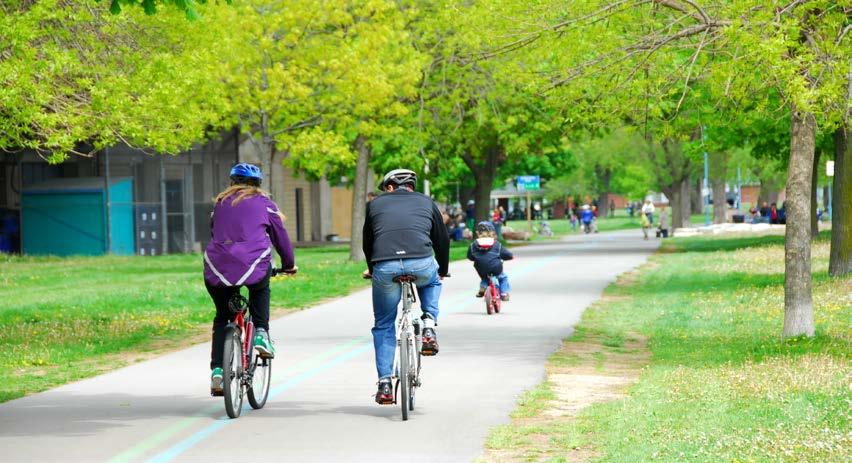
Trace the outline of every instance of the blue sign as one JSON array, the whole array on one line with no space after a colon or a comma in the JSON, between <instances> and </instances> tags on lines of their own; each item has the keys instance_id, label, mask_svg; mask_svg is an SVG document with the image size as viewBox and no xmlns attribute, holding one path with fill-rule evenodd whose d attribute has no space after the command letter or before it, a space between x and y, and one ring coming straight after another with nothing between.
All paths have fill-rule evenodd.
<instances>
[{"instance_id":1,"label":"blue sign","mask_svg":"<svg viewBox=\"0 0 852 463\"><path fill-rule=\"evenodd\" d=\"M519 191L536 191L540 189L540 176L536 175L528 175L526 176L518 176L516 179L516 186Z\"/></svg>"}]
</instances>

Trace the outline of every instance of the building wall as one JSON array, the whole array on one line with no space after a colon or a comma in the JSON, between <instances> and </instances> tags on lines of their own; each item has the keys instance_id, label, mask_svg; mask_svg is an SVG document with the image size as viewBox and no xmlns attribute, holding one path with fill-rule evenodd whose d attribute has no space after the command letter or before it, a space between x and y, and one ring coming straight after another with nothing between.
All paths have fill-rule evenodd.
<instances>
[{"instance_id":1,"label":"building wall","mask_svg":"<svg viewBox=\"0 0 852 463\"><path fill-rule=\"evenodd\" d=\"M331 187L331 210L332 214L331 225L331 233L338 235L338 239L347 240L351 239L352 214L352 207L353 193L351 188L341 186Z\"/></svg>"},{"instance_id":2,"label":"building wall","mask_svg":"<svg viewBox=\"0 0 852 463\"><path fill-rule=\"evenodd\" d=\"M759 207L758 202L759 195L760 191L760 185L742 185L741 188L742 204L749 207L754 206Z\"/></svg>"}]
</instances>

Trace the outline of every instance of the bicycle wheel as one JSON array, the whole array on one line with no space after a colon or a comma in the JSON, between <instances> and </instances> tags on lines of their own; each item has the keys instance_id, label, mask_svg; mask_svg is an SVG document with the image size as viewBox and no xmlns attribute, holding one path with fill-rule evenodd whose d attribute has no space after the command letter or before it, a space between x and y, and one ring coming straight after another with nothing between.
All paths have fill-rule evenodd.
<instances>
[{"instance_id":1,"label":"bicycle wheel","mask_svg":"<svg viewBox=\"0 0 852 463\"><path fill-rule=\"evenodd\" d=\"M419 353L416 348L416 341L409 343L413 344L409 350L410 362L411 367L409 376L410 378L409 385L410 389L409 400L409 410L412 411L415 409L416 391L419 381L419 370L420 366L419 359Z\"/></svg>"},{"instance_id":2,"label":"bicycle wheel","mask_svg":"<svg viewBox=\"0 0 852 463\"><path fill-rule=\"evenodd\" d=\"M407 333L400 343L399 363L399 399L402 415L402 421L408 421L410 396L410 343Z\"/></svg>"},{"instance_id":3,"label":"bicycle wheel","mask_svg":"<svg viewBox=\"0 0 852 463\"><path fill-rule=\"evenodd\" d=\"M498 288L497 286L492 284L493 291L492 298L495 313L500 313L501 305L501 299Z\"/></svg>"},{"instance_id":4,"label":"bicycle wheel","mask_svg":"<svg viewBox=\"0 0 852 463\"><path fill-rule=\"evenodd\" d=\"M493 313L493 307L492 302L493 296L491 287L489 286L490 287L486 288L484 300L485 302L487 314L490 315Z\"/></svg>"},{"instance_id":5,"label":"bicycle wheel","mask_svg":"<svg viewBox=\"0 0 852 463\"><path fill-rule=\"evenodd\" d=\"M247 395L249 403L253 409L261 409L265 404L270 390L272 363L272 359L262 359L258 356L255 356L255 367L251 384L253 385L248 389Z\"/></svg>"},{"instance_id":6,"label":"bicycle wheel","mask_svg":"<svg viewBox=\"0 0 852 463\"><path fill-rule=\"evenodd\" d=\"M238 328L233 327L226 328L225 342L223 352L223 364L224 376L223 387L225 406L227 414L230 418L238 418L241 412L243 396L242 395L242 381L243 369L242 360L243 356L241 339Z\"/></svg>"}]
</instances>

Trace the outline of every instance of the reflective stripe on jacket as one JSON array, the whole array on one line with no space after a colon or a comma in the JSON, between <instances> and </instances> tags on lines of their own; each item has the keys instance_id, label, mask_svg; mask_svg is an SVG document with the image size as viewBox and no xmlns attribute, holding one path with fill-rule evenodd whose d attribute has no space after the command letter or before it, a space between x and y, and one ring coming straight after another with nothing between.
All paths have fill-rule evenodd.
<instances>
[{"instance_id":1,"label":"reflective stripe on jacket","mask_svg":"<svg viewBox=\"0 0 852 463\"><path fill-rule=\"evenodd\" d=\"M234 286L254 284L264 278L273 259L272 252L274 247L281 257L283 268L292 268L295 264L292 246L277 205L268 197L257 195L246 198L234 205L231 200L237 195L231 195L215 205L211 220L211 239L204 253L204 278L209 284L217 286Z\"/></svg>"}]
</instances>

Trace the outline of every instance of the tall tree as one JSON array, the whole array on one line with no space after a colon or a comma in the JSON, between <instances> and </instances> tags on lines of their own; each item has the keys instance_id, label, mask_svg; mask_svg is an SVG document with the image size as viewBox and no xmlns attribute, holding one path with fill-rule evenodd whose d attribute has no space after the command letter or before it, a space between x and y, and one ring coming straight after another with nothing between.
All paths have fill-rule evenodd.
<instances>
[{"instance_id":1,"label":"tall tree","mask_svg":"<svg viewBox=\"0 0 852 463\"><path fill-rule=\"evenodd\" d=\"M852 194L852 145L849 140L848 114L842 125L835 130L834 137L835 150L834 155L833 198L831 244L829 266L829 273L834 276L842 276L852 272L852 247L850 243L852 232ZM852 95L852 75L850 75L850 95Z\"/></svg>"},{"instance_id":2,"label":"tall tree","mask_svg":"<svg viewBox=\"0 0 852 463\"><path fill-rule=\"evenodd\" d=\"M121 141L162 152L178 152L205 138L207 131L223 127L228 119L223 84L210 76L217 64L216 51L178 34L172 24L187 22L174 11L149 18L135 11L119 16L110 15L103 6L67 0L15 1L2 3L0 50L0 149L31 149L54 162L60 162L73 153L81 154L81 143L96 149ZM202 32L199 24L184 29L190 38Z\"/></svg>"},{"instance_id":3,"label":"tall tree","mask_svg":"<svg viewBox=\"0 0 852 463\"><path fill-rule=\"evenodd\" d=\"M570 43L568 64L561 77L554 77L556 83L573 81L576 77L602 73L611 78L622 95L635 94L637 77L648 76L648 64L667 56L676 60L688 56L674 73L682 82L680 92L671 86L655 86L680 94L675 113L688 103L693 75L700 75L712 84L717 99L740 99L749 94L760 105L765 104L768 87L780 92L789 109L790 155L787 182L787 220L785 250L785 336L813 335L815 330L811 295L810 246L810 191L817 122L830 124L848 111L847 86L848 58L851 54L848 21L852 7L849 0L822 0L784 4L754 0L739 2L680 0L654 0L647 2L619 2L591 0L577 5L547 28L535 28L506 45L505 49L544 44L548 48L560 43ZM554 5L535 4L537 12ZM592 38L595 47L584 47ZM664 82L666 73L655 77Z\"/></svg>"}]
</instances>

